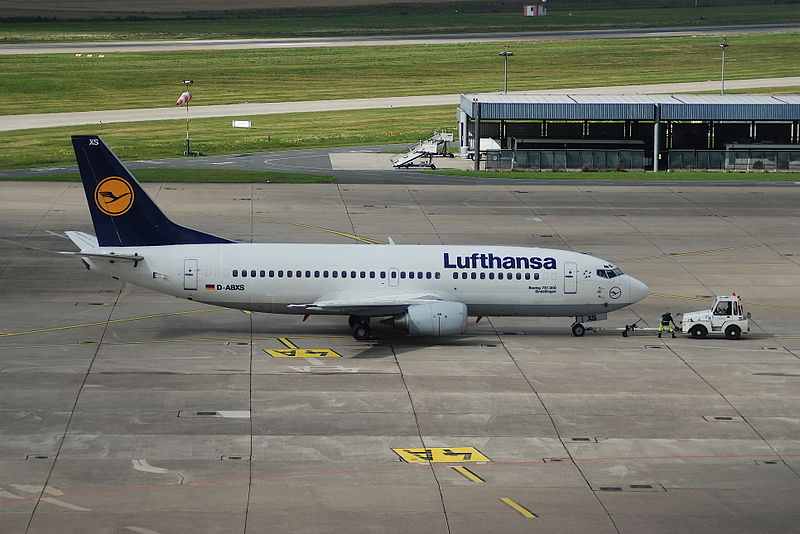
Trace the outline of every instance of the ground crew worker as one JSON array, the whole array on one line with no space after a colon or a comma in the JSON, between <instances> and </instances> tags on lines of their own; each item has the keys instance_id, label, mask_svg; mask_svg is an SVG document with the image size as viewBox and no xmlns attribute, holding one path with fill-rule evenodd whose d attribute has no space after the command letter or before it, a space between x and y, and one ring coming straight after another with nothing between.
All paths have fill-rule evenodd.
<instances>
[{"instance_id":1,"label":"ground crew worker","mask_svg":"<svg viewBox=\"0 0 800 534\"><path fill-rule=\"evenodd\" d=\"M658 327L658 337L661 338L662 332L666 327L674 339L676 337L674 331L677 326L674 321L672 317L670 312L666 312L666 313L662 315L660 323Z\"/></svg>"}]
</instances>

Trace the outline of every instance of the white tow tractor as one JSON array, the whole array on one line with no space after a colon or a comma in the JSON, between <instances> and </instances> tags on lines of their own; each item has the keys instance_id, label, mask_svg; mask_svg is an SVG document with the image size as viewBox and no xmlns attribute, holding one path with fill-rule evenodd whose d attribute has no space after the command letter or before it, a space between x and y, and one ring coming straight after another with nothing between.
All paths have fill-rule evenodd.
<instances>
[{"instance_id":1,"label":"white tow tractor","mask_svg":"<svg viewBox=\"0 0 800 534\"><path fill-rule=\"evenodd\" d=\"M750 313L745 313L742 305L741 298L735 294L728 296L717 296L713 307L710 309L684 313L680 330L694 338L704 338L709 334L723 334L729 339L739 339L742 333L750 333L749 323Z\"/></svg>"}]
</instances>

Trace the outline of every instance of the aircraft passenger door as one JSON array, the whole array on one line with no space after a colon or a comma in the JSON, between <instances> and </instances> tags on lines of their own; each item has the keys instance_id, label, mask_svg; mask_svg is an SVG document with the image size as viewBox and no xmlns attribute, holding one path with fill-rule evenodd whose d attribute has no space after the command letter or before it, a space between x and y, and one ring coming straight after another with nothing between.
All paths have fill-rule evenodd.
<instances>
[{"instance_id":1,"label":"aircraft passenger door","mask_svg":"<svg viewBox=\"0 0 800 534\"><path fill-rule=\"evenodd\" d=\"M197 277L198 279L198 260L194 259L186 259L184 262L184 290L197 290L198 284Z\"/></svg>"},{"instance_id":2,"label":"aircraft passenger door","mask_svg":"<svg viewBox=\"0 0 800 534\"><path fill-rule=\"evenodd\" d=\"M572 262L565 262L564 267L564 294L573 294L577 293L577 267L576 263Z\"/></svg>"},{"instance_id":3,"label":"aircraft passenger door","mask_svg":"<svg viewBox=\"0 0 800 534\"><path fill-rule=\"evenodd\" d=\"M391 287L399 287L399 268L391 268L388 272L388 285Z\"/></svg>"}]
</instances>

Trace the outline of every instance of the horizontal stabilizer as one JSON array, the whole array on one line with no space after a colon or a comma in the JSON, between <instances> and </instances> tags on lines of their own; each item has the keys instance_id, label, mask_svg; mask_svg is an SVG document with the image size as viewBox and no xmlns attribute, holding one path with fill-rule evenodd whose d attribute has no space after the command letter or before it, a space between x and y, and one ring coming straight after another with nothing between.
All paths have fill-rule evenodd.
<instances>
[{"instance_id":1,"label":"horizontal stabilizer","mask_svg":"<svg viewBox=\"0 0 800 534\"><path fill-rule=\"evenodd\" d=\"M80 251L82 252L60 252L60 254L69 255L75 255L83 257L87 257L103 259L107 259L125 261L132 261L137 262L141 261L145 258L137 254L127 254L105 253L90 253Z\"/></svg>"},{"instance_id":2,"label":"horizontal stabilizer","mask_svg":"<svg viewBox=\"0 0 800 534\"><path fill-rule=\"evenodd\" d=\"M78 231L66 231L65 233L70 240L82 250L95 249L99 247L98 239L93 235Z\"/></svg>"}]
</instances>

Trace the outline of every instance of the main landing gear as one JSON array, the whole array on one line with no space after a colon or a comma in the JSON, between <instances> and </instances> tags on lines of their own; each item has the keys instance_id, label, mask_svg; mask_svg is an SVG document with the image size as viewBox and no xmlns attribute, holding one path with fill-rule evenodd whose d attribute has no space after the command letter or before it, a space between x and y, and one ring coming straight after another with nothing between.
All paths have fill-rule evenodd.
<instances>
[{"instance_id":1,"label":"main landing gear","mask_svg":"<svg viewBox=\"0 0 800 534\"><path fill-rule=\"evenodd\" d=\"M371 331L369 325L370 321L370 317L351 315L348 320L349 325L353 332L354 339L361 341L369 339Z\"/></svg>"}]
</instances>

